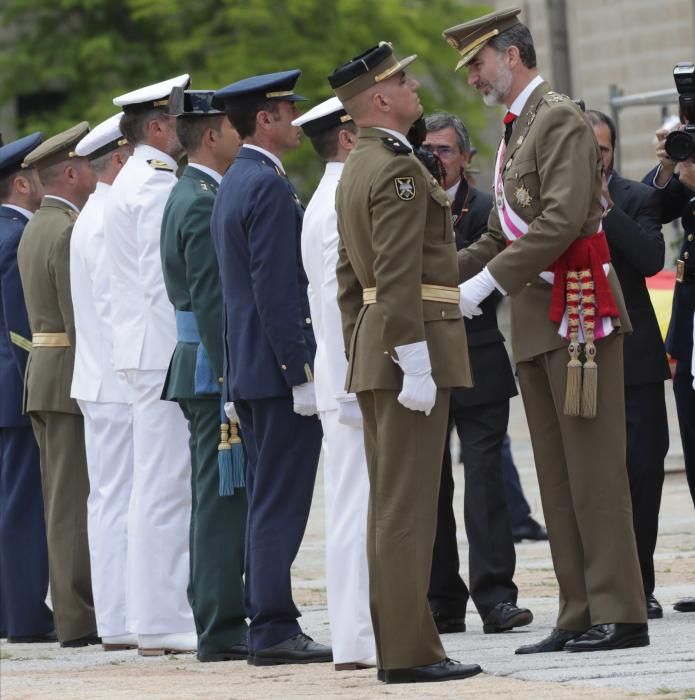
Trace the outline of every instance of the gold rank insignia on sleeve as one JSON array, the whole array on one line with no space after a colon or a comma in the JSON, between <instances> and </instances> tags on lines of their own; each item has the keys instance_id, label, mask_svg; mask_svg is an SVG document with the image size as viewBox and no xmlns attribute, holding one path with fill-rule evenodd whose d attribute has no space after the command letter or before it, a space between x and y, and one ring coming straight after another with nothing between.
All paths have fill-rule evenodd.
<instances>
[{"instance_id":1,"label":"gold rank insignia on sleeve","mask_svg":"<svg viewBox=\"0 0 695 700\"><path fill-rule=\"evenodd\" d=\"M314 381L314 378L313 373L309 364L305 362L304 367L305 375L308 383Z\"/></svg>"},{"instance_id":2,"label":"gold rank insignia on sleeve","mask_svg":"<svg viewBox=\"0 0 695 700\"><path fill-rule=\"evenodd\" d=\"M397 195L401 200L408 201L415 199L415 183L413 177L395 177L394 181Z\"/></svg>"},{"instance_id":3,"label":"gold rank insignia on sleeve","mask_svg":"<svg viewBox=\"0 0 695 700\"><path fill-rule=\"evenodd\" d=\"M156 159L149 159L147 162L152 168L159 171L174 172L174 169L170 165L163 161Z\"/></svg>"}]
</instances>

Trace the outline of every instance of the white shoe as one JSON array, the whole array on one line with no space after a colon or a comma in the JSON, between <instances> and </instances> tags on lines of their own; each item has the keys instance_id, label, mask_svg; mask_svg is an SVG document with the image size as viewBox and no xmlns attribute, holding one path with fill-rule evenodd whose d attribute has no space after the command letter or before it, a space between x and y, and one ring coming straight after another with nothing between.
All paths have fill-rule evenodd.
<instances>
[{"instance_id":1,"label":"white shoe","mask_svg":"<svg viewBox=\"0 0 695 700\"><path fill-rule=\"evenodd\" d=\"M103 636L101 638L104 651L114 651L136 649L138 646L138 637L134 634L126 633L121 635Z\"/></svg>"},{"instance_id":2,"label":"white shoe","mask_svg":"<svg viewBox=\"0 0 695 700\"><path fill-rule=\"evenodd\" d=\"M166 654L185 653L195 652L197 649L197 635L194 633L173 633L169 634L147 635L139 635L138 640L139 646L138 653L143 656L157 656Z\"/></svg>"}]
</instances>

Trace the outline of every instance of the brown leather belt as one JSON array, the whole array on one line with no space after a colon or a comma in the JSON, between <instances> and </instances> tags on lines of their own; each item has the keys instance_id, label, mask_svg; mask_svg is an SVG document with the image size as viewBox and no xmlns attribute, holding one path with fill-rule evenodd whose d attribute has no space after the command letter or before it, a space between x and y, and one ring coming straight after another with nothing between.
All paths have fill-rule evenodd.
<instances>
[{"instance_id":1,"label":"brown leather belt","mask_svg":"<svg viewBox=\"0 0 695 700\"><path fill-rule=\"evenodd\" d=\"M70 347L71 344L67 335L64 331L57 333L34 333L32 336L32 347Z\"/></svg>"},{"instance_id":2,"label":"brown leather belt","mask_svg":"<svg viewBox=\"0 0 695 700\"><path fill-rule=\"evenodd\" d=\"M421 284L421 300L452 304L458 304L460 299L460 292L458 287L429 284ZM377 301L377 287L363 288L363 305L375 304Z\"/></svg>"}]
</instances>

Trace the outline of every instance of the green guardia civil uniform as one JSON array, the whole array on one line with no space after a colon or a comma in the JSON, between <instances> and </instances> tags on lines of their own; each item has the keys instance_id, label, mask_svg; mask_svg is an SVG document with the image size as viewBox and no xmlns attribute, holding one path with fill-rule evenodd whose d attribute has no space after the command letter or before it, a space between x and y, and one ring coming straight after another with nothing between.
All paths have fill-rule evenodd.
<instances>
[{"instance_id":1,"label":"green guardia civil uniform","mask_svg":"<svg viewBox=\"0 0 695 700\"><path fill-rule=\"evenodd\" d=\"M87 533L87 502L89 487L84 437L83 417L75 400L70 397L74 360L75 334L69 272L69 251L71 234L79 209L66 201L46 194L32 219L28 222L18 248L17 259L32 335L32 344L25 373L24 411L30 417L40 453L49 565L50 592L57 635L61 643L96 634ZM25 162L39 169L70 159L75 144L89 131L86 121L51 138L26 157Z\"/></svg>"},{"instance_id":2,"label":"green guardia civil uniform","mask_svg":"<svg viewBox=\"0 0 695 700\"><path fill-rule=\"evenodd\" d=\"M190 434L192 504L190 534L190 580L188 594L198 633L198 656L203 658L221 654L246 638L243 580L246 495L244 488L235 488L233 495L221 496L218 463L218 445L220 441L220 393L223 374L223 358L222 299L217 260L210 232L210 220L219 182L211 175L189 163L170 195L163 214L161 238L161 253L163 274L168 296L176 310L178 340L170 364L162 398L178 402L189 424Z\"/></svg>"}]
</instances>

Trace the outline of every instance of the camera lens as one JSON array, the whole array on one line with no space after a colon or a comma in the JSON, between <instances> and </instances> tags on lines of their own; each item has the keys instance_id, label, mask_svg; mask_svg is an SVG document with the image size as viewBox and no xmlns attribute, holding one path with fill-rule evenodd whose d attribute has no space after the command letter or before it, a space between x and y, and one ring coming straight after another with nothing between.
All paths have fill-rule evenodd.
<instances>
[{"instance_id":1,"label":"camera lens","mask_svg":"<svg viewBox=\"0 0 695 700\"><path fill-rule=\"evenodd\" d=\"M665 149L667 154L673 161L680 162L684 161L691 157L695 152L695 140L692 134L687 131L674 131L667 136L665 144Z\"/></svg>"}]
</instances>

